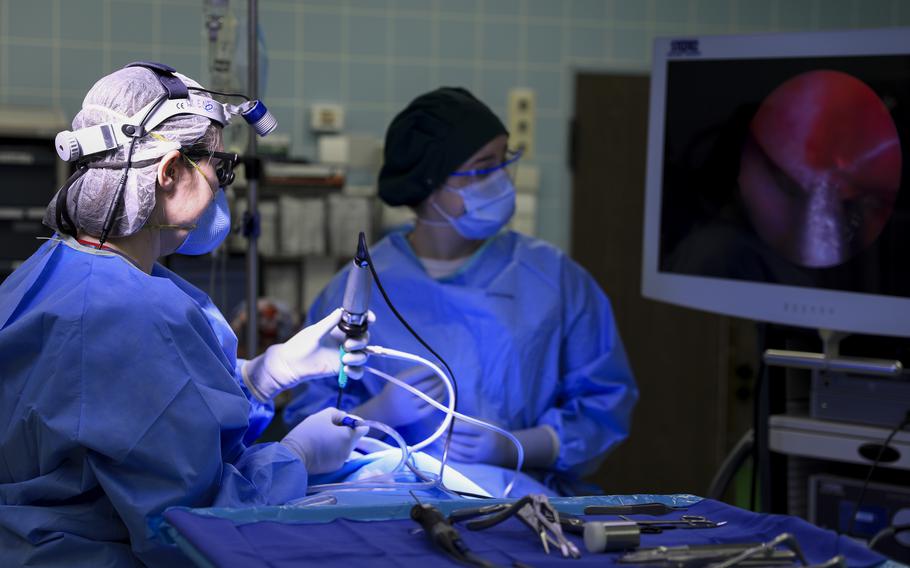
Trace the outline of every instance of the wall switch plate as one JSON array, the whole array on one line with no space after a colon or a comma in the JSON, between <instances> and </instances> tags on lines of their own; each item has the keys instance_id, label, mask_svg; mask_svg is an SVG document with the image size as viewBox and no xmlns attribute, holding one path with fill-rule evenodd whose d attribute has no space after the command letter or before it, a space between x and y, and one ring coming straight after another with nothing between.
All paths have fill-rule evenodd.
<instances>
[{"instance_id":1,"label":"wall switch plate","mask_svg":"<svg viewBox=\"0 0 910 568\"><path fill-rule=\"evenodd\" d=\"M340 104L324 103L318 103L311 106L310 126L313 131L324 133L338 133L344 128L344 109Z\"/></svg>"},{"instance_id":2,"label":"wall switch plate","mask_svg":"<svg viewBox=\"0 0 910 568\"><path fill-rule=\"evenodd\" d=\"M508 94L507 117L510 136L509 144L511 149L521 149L523 153L523 160L533 157L534 149L536 111L536 99L534 91L529 88L512 88Z\"/></svg>"}]
</instances>

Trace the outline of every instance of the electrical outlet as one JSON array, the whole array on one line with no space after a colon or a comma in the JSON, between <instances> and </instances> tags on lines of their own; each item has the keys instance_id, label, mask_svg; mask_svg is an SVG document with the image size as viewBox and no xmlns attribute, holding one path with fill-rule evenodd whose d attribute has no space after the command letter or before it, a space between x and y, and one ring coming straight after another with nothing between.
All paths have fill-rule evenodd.
<instances>
[{"instance_id":1,"label":"electrical outlet","mask_svg":"<svg viewBox=\"0 0 910 568\"><path fill-rule=\"evenodd\" d=\"M509 146L514 149L522 149L524 158L531 158L534 153L534 148L536 113L536 102L534 90L527 88L512 88L508 94L508 124L510 135Z\"/></svg>"},{"instance_id":2,"label":"electrical outlet","mask_svg":"<svg viewBox=\"0 0 910 568\"><path fill-rule=\"evenodd\" d=\"M311 116L310 125L312 130L316 132L329 133L338 133L344 128L344 110L342 106L338 104L318 103L311 106Z\"/></svg>"}]
</instances>

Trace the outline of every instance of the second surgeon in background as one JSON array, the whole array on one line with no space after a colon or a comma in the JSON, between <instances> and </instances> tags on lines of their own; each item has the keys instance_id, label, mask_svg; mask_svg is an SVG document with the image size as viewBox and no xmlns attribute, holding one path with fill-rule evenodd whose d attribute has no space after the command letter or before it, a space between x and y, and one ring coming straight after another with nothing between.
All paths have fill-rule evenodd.
<instances>
[{"instance_id":1,"label":"second surgeon in background","mask_svg":"<svg viewBox=\"0 0 910 568\"><path fill-rule=\"evenodd\" d=\"M515 209L515 190L506 167L513 158L507 151L508 132L489 108L463 88L441 88L418 97L393 120L386 134L384 165L379 176L379 195L388 205L412 207L417 222L387 235L371 251L376 269L395 306L430 345L447 360L458 382L458 410L509 429L524 446L526 476L521 477L511 495L539 492L572 494L592 492L578 478L594 471L608 451L628 436L631 413L638 395L608 299L588 273L551 244L505 229ZM439 425L442 414L396 386L369 375L347 389L344 408L395 427L412 443ZM511 479L517 453L512 443L502 436L457 420L449 454L454 466L492 494L499 495ZM371 327L372 343L431 357L380 300L372 304L379 323ZM335 392L330 381L304 384L285 414L291 424L334 403ZM376 365L442 400L442 383L425 372L377 360ZM341 302L347 276L346 270L337 275L312 306L307 320L317 322Z\"/></svg>"}]
</instances>

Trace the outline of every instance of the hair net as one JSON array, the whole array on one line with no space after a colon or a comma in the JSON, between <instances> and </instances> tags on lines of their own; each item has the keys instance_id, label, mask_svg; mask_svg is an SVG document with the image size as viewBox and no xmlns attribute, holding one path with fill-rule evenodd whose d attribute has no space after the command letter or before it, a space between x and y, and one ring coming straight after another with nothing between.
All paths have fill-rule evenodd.
<instances>
[{"instance_id":1,"label":"hair net","mask_svg":"<svg viewBox=\"0 0 910 568\"><path fill-rule=\"evenodd\" d=\"M486 105L464 88L443 87L417 97L393 119L386 134L384 150L384 163L379 175L379 195L389 205L417 205L442 185L446 178L478 150L497 136L508 133L501 121Z\"/></svg>"},{"instance_id":2,"label":"hair net","mask_svg":"<svg viewBox=\"0 0 910 568\"><path fill-rule=\"evenodd\" d=\"M189 114L171 117L153 130L165 141L150 135L143 136L136 141L132 157L133 166L128 170L121 164L126 161L129 148L128 144L104 154L99 160L92 161L88 170L71 184L66 191L67 211L77 230L96 237L101 235L107 213L124 173L128 176L120 204L116 210L109 237L123 237L135 233L146 223L156 203L155 196L158 160L168 152L194 143L205 135L212 122L205 117ZM165 93L156 75L148 69L137 67L121 69L98 80L86 95L81 109L72 122L73 130L110 122L126 120ZM57 194L47 207L43 223L55 230L62 231L57 222ZM198 87L198 83L182 75L176 74L186 85ZM113 167L103 167L108 162Z\"/></svg>"}]
</instances>

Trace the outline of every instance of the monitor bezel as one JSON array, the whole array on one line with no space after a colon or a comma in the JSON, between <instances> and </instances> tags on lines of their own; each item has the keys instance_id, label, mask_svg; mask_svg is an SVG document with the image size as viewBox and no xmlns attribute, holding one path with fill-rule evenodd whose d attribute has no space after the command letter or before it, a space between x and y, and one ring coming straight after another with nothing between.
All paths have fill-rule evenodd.
<instances>
[{"instance_id":1,"label":"monitor bezel","mask_svg":"<svg viewBox=\"0 0 910 568\"><path fill-rule=\"evenodd\" d=\"M750 59L910 54L910 27L896 27L883 29L788 33L733 36L691 36L658 38L654 39L649 113L642 274L642 293L645 297L682 306L720 314L779 324L856 333L910 337L910 298L842 291L664 272L659 271L659 252L663 177L664 127L668 62L688 59L711 60Z\"/></svg>"}]
</instances>

